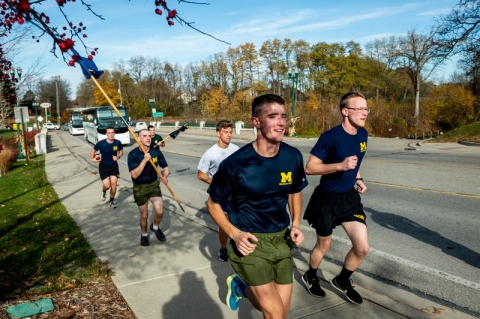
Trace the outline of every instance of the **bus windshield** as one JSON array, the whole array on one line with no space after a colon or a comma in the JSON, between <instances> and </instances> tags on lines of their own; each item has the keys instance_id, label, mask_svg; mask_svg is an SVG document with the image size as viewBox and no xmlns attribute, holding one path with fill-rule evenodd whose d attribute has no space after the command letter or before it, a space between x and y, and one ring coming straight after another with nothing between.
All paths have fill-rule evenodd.
<instances>
[{"instance_id":1,"label":"bus windshield","mask_svg":"<svg viewBox=\"0 0 480 319\"><path fill-rule=\"evenodd\" d=\"M124 133L128 131L128 128L125 123L118 115L114 110L110 109L98 109L97 111L98 129L97 129L100 134L106 134L106 128L110 126L114 128L116 133ZM126 109L118 109L123 118L127 117L126 116Z\"/></svg>"},{"instance_id":2,"label":"bus windshield","mask_svg":"<svg viewBox=\"0 0 480 319\"><path fill-rule=\"evenodd\" d=\"M83 127L83 118L82 114L73 114L71 123L72 127L76 128L80 128Z\"/></svg>"}]
</instances>

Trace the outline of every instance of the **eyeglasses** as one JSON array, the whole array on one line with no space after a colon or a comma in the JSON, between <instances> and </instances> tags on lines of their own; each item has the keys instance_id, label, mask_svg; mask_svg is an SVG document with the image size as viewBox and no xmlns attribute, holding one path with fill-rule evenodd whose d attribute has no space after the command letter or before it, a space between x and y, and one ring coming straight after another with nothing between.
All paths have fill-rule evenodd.
<instances>
[{"instance_id":1,"label":"eyeglasses","mask_svg":"<svg viewBox=\"0 0 480 319\"><path fill-rule=\"evenodd\" d=\"M344 107L347 109L354 110L358 112L362 112L360 113L366 112L367 114L370 113L371 109L367 108L358 108Z\"/></svg>"}]
</instances>

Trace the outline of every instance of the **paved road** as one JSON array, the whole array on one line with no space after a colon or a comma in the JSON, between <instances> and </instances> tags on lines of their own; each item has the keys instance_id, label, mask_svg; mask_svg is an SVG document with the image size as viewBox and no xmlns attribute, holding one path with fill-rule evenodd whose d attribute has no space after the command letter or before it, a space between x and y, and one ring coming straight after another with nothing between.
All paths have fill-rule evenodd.
<instances>
[{"instance_id":1,"label":"paved road","mask_svg":"<svg viewBox=\"0 0 480 319\"><path fill-rule=\"evenodd\" d=\"M450 144L414 144L415 150L405 151L409 144L407 140L370 139L367 156L362 166L362 174L366 177L370 190L364 198L369 225L372 252L362 266L362 272L375 275L442 299L480 314L477 302L480 297L478 266L480 251L480 243L476 238L479 225L475 217L480 199L479 158L480 148L459 146ZM179 197L183 204L193 207L201 207L206 199L205 184L196 179L196 166L198 159L213 142L215 137L190 136L168 141L164 149L172 172L171 185L174 190L180 187L188 189L188 196ZM335 232L335 243L329 253L328 260L338 265L349 245L342 230ZM297 139L289 141L303 152L306 160L315 139ZM302 247L311 247L314 241L314 235L308 226L304 224L308 239ZM300 251L304 259L308 261L308 250L304 248ZM309 177L311 186L318 184L318 177ZM209 219L205 212L199 211L197 217ZM304 199L309 199L313 187L309 187ZM233 141L241 145L249 141L244 139ZM121 176L128 177L125 165ZM84 151L78 151L79 158L83 157Z\"/></svg>"}]
</instances>

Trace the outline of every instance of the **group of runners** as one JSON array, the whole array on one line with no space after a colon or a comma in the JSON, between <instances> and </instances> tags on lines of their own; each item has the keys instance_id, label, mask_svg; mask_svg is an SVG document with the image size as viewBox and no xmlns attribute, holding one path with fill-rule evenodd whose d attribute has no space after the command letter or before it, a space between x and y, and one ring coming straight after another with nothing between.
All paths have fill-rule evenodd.
<instances>
[{"instance_id":1,"label":"group of runners","mask_svg":"<svg viewBox=\"0 0 480 319\"><path fill-rule=\"evenodd\" d=\"M333 228L341 225L352 242L352 247L346 255L341 272L329 282L333 287L343 293L350 302L360 304L364 301L352 284L351 276L360 265L369 251L365 213L359 196L368 190L360 173L361 163L367 149L368 134L364 127L369 111L366 97L360 92L349 92L341 97L339 105L342 120L339 125L321 134L312 151L305 167L301 151L282 141L288 121L284 101L279 95L267 94L256 97L252 103L252 124L258 133L256 139L240 148L232 143L233 124L226 120L219 121L216 127L218 142L205 152L198 165L197 177L209 185L207 205L208 211L219 228L219 261L229 261L235 273L226 279L228 289L226 303L233 310L237 310L242 299L246 298L267 318L287 318L290 307L293 283L293 248L305 241L301 228L302 210L302 191L308 184L306 175L317 175L322 176L309 201L303 217L315 229L317 240L310 254L309 268L301 278L308 292L315 297L325 297L325 292L321 287L317 271L331 244ZM167 239L159 226L163 216L163 199L159 183L168 184L168 164L159 148L165 145L160 136L155 133L155 129L152 125L148 130L142 130L137 134L145 152L138 147L128 154L128 168L132 177L134 199L140 212L141 246L149 245L147 229L148 215L148 201L152 203L155 214L150 229L161 242ZM110 207L115 208L114 200L118 175L118 160L123 154L122 146L115 142L113 128L107 128L107 139L96 144L91 153L91 161L100 163L99 168L102 185L102 200L106 199L105 193L110 189ZM160 179L152 164L163 169ZM101 152L101 158L96 157L96 151Z\"/></svg>"}]
</instances>

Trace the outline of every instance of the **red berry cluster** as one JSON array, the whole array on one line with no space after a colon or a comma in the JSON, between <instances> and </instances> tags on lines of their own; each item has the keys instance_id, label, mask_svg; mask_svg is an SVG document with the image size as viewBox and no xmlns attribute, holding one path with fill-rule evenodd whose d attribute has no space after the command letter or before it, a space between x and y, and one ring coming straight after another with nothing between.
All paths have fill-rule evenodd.
<instances>
[{"instance_id":1,"label":"red berry cluster","mask_svg":"<svg viewBox=\"0 0 480 319\"><path fill-rule=\"evenodd\" d=\"M85 48L87 52L90 52L87 57L91 61L98 51L98 48L90 49L83 43L83 39L87 37L86 31L86 26L81 22L76 25L68 19L62 8L69 2L75 2L78 0L56 0L58 7L68 24L59 29L50 26L50 18L43 12L37 11L35 7L42 4L45 0L0 0L0 38L8 35L15 23L22 24L26 22L30 22L43 31L43 34L49 35L53 40L53 47L51 52L55 54L57 45L64 59L69 65L74 66L80 57L68 53L75 45L74 38L77 38ZM177 11L169 8L166 0L154 0L156 8L155 13L161 16L165 11L168 25L173 26L176 19L181 24L183 20L177 15ZM82 5L87 6L88 10L100 18L104 19L92 10L90 5L86 3L86 0L81 0ZM0 52L0 58L3 58L3 52ZM72 57L69 59L65 57L66 54ZM3 67L0 61L0 72ZM35 40L35 34L31 37ZM39 42L39 38L35 41ZM2 76L0 73L0 80Z\"/></svg>"},{"instance_id":2,"label":"red berry cluster","mask_svg":"<svg viewBox=\"0 0 480 319\"><path fill-rule=\"evenodd\" d=\"M168 11L168 16L167 14L166 18L168 25L172 26L175 24L174 23L173 19L177 17L177 12L175 9L171 10L168 7L166 1L162 0L155 0L155 5L158 7L162 7L166 10ZM163 12L162 11L160 8L156 8L155 11L156 14L161 15L162 15Z\"/></svg>"},{"instance_id":3,"label":"red berry cluster","mask_svg":"<svg viewBox=\"0 0 480 319\"><path fill-rule=\"evenodd\" d=\"M0 27L4 28L8 31L10 31L12 27L15 22L22 24L27 20L31 20L30 13L30 4L28 0L5 0L0 2L1 11L0 12L2 18L0 18Z\"/></svg>"}]
</instances>

